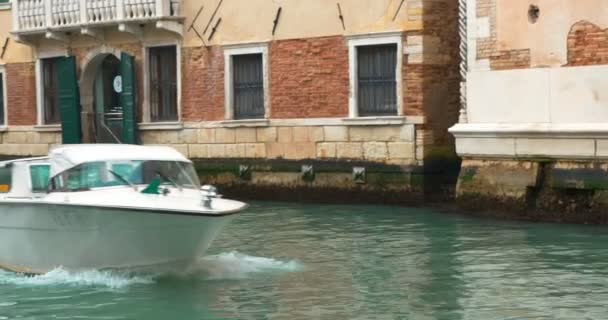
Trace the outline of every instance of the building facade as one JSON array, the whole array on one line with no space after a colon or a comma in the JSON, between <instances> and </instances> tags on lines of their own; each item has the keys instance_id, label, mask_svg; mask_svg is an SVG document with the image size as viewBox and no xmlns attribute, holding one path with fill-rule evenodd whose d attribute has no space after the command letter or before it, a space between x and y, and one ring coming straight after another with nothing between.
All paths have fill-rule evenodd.
<instances>
[{"instance_id":1,"label":"building facade","mask_svg":"<svg viewBox=\"0 0 608 320\"><path fill-rule=\"evenodd\" d=\"M0 154L7 156L40 156L59 143L136 143L172 146L192 159L201 159L201 175L218 184L241 184L360 188L374 184L380 189L411 190L414 175L424 176L435 159L454 159L453 139L447 131L458 119L458 5L453 0L344 0L337 3L323 0L290 1L250 0L13 0L0 11L0 35L4 45L0 59L2 78L2 126Z\"/></svg>"},{"instance_id":2,"label":"building facade","mask_svg":"<svg viewBox=\"0 0 608 320\"><path fill-rule=\"evenodd\" d=\"M460 3L462 12L466 13L462 20L464 58L462 65L466 81L464 102L459 123L450 130L456 138L457 152L463 159L458 188L458 198L470 204L495 203L500 202L531 210L536 218L570 221L606 220L605 215L586 215L593 211L604 211L606 202L608 155L608 61L608 0L576 0L464 0Z\"/></svg>"}]
</instances>

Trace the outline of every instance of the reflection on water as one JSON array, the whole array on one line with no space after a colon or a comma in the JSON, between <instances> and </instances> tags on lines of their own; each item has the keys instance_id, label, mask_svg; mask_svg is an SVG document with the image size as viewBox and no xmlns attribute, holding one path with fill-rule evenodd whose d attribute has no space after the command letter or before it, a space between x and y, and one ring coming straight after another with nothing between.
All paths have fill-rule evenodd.
<instances>
[{"instance_id":1,"label":"reflection on water","mask_svg":"<svg viewBox=\"0 0 608 320\"><path fill-rule=\"evenodd\" d=\"M180 274L136 274L100 271L69 272L60 268L42 276L28 277L0 271L0 319L37 319L82 317L90 319L608 319L608 233L604 228L521 223L474 219L430 210L371 206L326 206L259 203L231 224L214 244L212 251L188 272Z\"/></svg>"}]
</instances>

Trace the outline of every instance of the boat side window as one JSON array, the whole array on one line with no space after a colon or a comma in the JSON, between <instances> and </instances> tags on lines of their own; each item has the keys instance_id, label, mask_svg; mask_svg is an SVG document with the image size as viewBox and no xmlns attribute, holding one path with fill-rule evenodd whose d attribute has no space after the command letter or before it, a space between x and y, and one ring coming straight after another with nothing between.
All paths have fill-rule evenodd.
<instances>
[{"instance_id":1,"label":"boat side window","mask_svg":"<svg viewBox=\"0 0 608 320\"><path fill-rule=\"evenodd\" d=\"M30 181L31 188L32 192L46 192L48 188L49 181L50 175L50 164L33 164L29 165Z\"/></svg>"},{"instance_id":2,"label":"boat side window","mask_svg":"<svg viewBox=\"0 0 608 320\"><path fill-rule=\"evenodd\" d=\"M122 185L125 184L118 180L109 173L106 162L93 162L83 164L70 169L54 177L52 183L51 190L56 191L70 192L79 191L85 191L94 188Z\"/></svg>"},{"instance_id":3,"label":"boat side window","mask_svg":"<svg viewBox=\"0 0 608 320\"><path fill-rule=\"evenodd\" d=\"M12 171L10 167L4 167L0 168L0 193L7 193L10 191L12 183Z\"/></svg>"}]
</instances>

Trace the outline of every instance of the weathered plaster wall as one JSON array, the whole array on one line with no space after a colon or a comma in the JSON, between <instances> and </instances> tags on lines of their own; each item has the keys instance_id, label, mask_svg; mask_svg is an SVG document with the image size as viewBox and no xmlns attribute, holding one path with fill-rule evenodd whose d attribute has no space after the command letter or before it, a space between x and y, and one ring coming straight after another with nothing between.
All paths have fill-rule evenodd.
<instances>
[{"instance_id":1,"label":"weathered plaster wall","mask_svg":"<svg viewBox=\"0 0 608 320\"><path fill-rule=\"evenodd\" d=\"M0 46L4 45L7 38L9 40L3 57L0 58L0 64L12 63L33 62L33 50L28 46L15 42L10 33L12 29L12 14L11 10L0 10Z\"/></svg>"},{"instance_id":2,"label":"weathered plaster wall","mask_svg":"<svg viewBox=\"0 0 608 320\"><path fill-rule=\"evenodd\" d=\"M210 44L222 44L328 36L344 34L355 34L404 30L418 30L422 28L421 21L408 19L408 9L419 11L425 2L433 2L428 0L420 1L405 1L397 17L393 20L401 0L353 0L339 1L345 21L345 31L342 27L336 2L324 0L250 0L246 1L224 0L215 18L222 17L222 22ZM184 7L187 18L185 23L188 27L201 5L206 6L195 24L196 28L203 32L213 12L220 0L201 1L191 0L184 0ZM200 46L201 42L193 31L186 34L185 46ZM274 37L272 34L273 22L279 7L282 7L282 12Z\"/></svg>"},{"instance_id":3,"label":"weathered plaster wall","mask_svg":"<svg viewBox=\"0 0 608 320\"><path fill-rule=\"evenodd\" d=\"M602 28L608 28L608 0L496 0L496 12L497 16L496 29L497 40L495 49L499 51L522 50L529 49L531 65L535 67L548 66L558 66L566 64L568 60L568 52L567 39L573 25L583 19ZM530 23L528 19L528 9L530 5L537 5L540 10L540 16L536 23Z\"/></svg>"}]
</instances>

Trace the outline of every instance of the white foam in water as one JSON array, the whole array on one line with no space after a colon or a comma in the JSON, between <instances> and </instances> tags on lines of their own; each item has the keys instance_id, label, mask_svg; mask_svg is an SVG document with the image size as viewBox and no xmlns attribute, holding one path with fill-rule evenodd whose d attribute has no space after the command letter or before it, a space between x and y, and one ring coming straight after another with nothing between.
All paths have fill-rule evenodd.
<instances>
[{"instance_id":1,"label":"white foam in water","mask_svg":"<svg viewBox=\"0 0 608 320\"><path fill-rule=\"evenodd\" d=\"M205 257L200 260L199 264L189 271L188 274L200 272L204 273L207 279L212 279L216 280L223 279L242 279L250 277L254 274L274 272L291 272L301 270L302 268L301 264L294 260L284 261L268 258L251 256L235 252L231 252Z\"/></svg>"},{"instance_id":2,"label":"white foam in water","mask_svg":"<svg viewBox=\"0 0 608 320\"><path fill-rule=\"evenodd\" d=\"M45 274L32 276L28 276L4 271L0 271L0 284L10 284L24 286L45 286L62 285L85 286L97 286L117 289L137 284L149 284L154 282L153 277L149 276L132 275L132 274L107 271L92 270L77 272L70 272L61 268L57 268Z\"/></svg>"},{"instance_id":3,"label":"white foam in water","mask_svg":"<svg viewBox=\"0 0 608 320\"><path fill-rule=\"evenodd\" d=\"M75 272L68 271L62 268L57 268L45 274L30 276L0 270L0 285L6 284L24 286L52 286L59 285L104 287L118 289L140 284L153 284L157 278L162 277L163 273L137 274L129 272L92 270ZM256 257L235 252L203 257L199 263L184 273L181 272L177 275L186 276L195 276L203 274L205 279L217 280L222 279L245 279L254 274L273 272L287 272L300 270L301 266L296 260L282 261L270 258Z\"/></svg>"}]
</instances>

